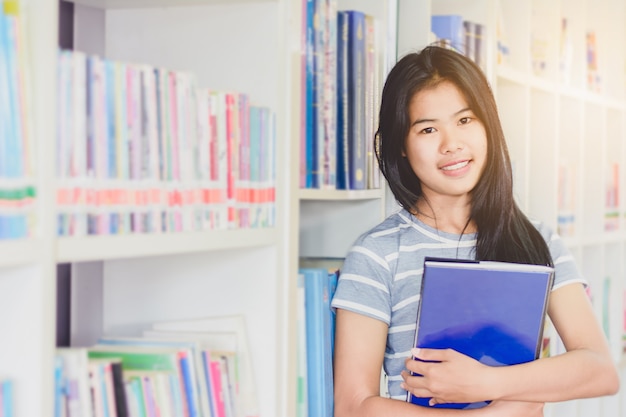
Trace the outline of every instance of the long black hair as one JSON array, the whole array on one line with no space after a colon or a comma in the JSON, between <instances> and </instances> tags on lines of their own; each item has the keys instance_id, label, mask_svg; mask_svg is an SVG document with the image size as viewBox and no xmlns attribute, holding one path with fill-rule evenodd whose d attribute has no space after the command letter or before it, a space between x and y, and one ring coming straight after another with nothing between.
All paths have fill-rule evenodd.
<instances>
[{"instance_id":1,"label":"long black hair","mask_svg":"<svg viewBox=\"0 0 626 417\"><path fill-rule=\"evenodd\" d=\"M409 104L414 95L425 88L433 87L444 81L453 83L463 94L470 108L484 126L488 141L486 162L480 179L471 194L471 206L470 219L477 225L476 259L549 265L553 263L547 244L536 228L519 208L514 199L511 163L494 97L488 82L480 68L471 60L455 51L437 46L428 46L418 53L410 53L399 60L390 72L383 88L379 119L379 126L375 136L375 148L379 166L399 204L411 213L422 194L421 183L404 155L406 140L410 131Z\"/></svg>"}]
</instances>

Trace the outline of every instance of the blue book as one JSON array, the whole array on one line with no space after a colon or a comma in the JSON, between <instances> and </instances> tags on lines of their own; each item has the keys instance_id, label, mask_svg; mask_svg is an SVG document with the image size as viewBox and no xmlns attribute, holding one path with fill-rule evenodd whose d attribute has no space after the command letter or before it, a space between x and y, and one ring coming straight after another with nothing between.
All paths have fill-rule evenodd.
<instances>
[{"instance_id":1,"label":"blue book","mask_svg":"<svg viewBox=\"0 0 626 417\"><path fill-rule=\"evenodd\" d=\"M306 156L306 188L318 188L318 184L317 131L318 112L316 106L316 86L315 47L315 21L316 0L307 0L306 5L306 39L305 46L306 50L305 54L305 110L306 128L305 132Z\"/></svg>"},{"instance_id":2,"label":"blue book","mask_svg":"<svg viewBox=\"0 0 626 417\"><path fill-rule=\"evenodd\" d=\"M348 137L349 133L348 116L349 107L348 84L348 17L347 13L339 10L337 20L337 106L336 111L337 115L336 130L337 154L336 158L337 162L336 185L336 189L349 189L349 154Z\"/></svg>"},{"instance_id":3,"label":"blue book","mask_svg":"<svg viewBox=\"0 0 626 417\"><path fill-rule=\"evenodd\" d=\"M450 348L469 356L489 366L505 366L529 362L538 358L540 354L548 296L552 287L554 271L552 267L489 261L456 261L437 259L425 259L414 346L420 348L446 349ZM438 404L433 407L464 409L485 407L489 401L474 403ZM408 393L407 401L427 407L430 398L416 397Z\"/></svg>"},{"instance_id":4,"label":"blue book","mask_svg":"<svg viewBox=\"0 0 626 417\"><path fill-rule=\"evenodd\" d=\"M54 405L54 417L62 417L62 410L63 398L65 395L65 385L64 366L64 362L63 357L59 356L55 356L54 361ZM1 412L0 416L4 416ZM1 396L2 400L5 400Z\"/></svg>"},{"instance_id":5,"label":"blue book","mask_svg":"<svg viewBox=\"0 0 626 417\"><path fill-rule=\"evenodd\" d=\"M460 15L433 15L431 18L431 30L437 36L438 40L443 41L443 43L461 53L465 54L466 49L465 44L465 30L463 22L463 17Z\"/></svg>"},{"instance_id":6,"label":"blue book","mask_svg":"<svg viewBox=\"0 0 626 417\"><path fill-rule=\"evenodd\" d=\"M8 380L0 382L0 388L2 391L2 404L0 404L3 417L14 417L13 409L14 411L13 400L14 402L13 393L13 382Z\"/></svg>"},{"instance_id":7,"label":"blue book","mask_svg":"<svg viewBox=\"0 0 626 417\"><path fill-rule=\"evenodd\" d=\"M346 11L348 18L348 98L349 102L348 117L349 189L366 189L366 139L365 105L366 101L365 84L366 49L365 38L365 15L362 11Z\"/></svg>"},{"instance_id":8,"label":"blue book","mask_svg":"<svg viewBox=\"0 0 626 417\"><path fill-rule=\"evenodd\" d=\"M213 386L212 379L210 373L210 353L206 351L202 351L203 369L203 376L204 376L207 389L209 405L210 416L214 417L218 415L217 406L214 398L213 393L215 389Z\"/></svg>"},{"instance_id":9,"label":"blue book","mask_svg":"<svg viewBox=\"0 0 626 417\"><path fill-rule=\"evenodd\" d=\"M331 339L331 319L329 277L328 269L320 268L301 268L300 273L304 275L305 298L305 314L307 365L307 389L308 417L326 417L333 416L334 403L333 398L333 381Z\"/></svg>"},{"instance_id":10,"label":"blue book","mask_svg":"<svg viewBox=\"0 0 626 417\"><path fill-rule=\"evenodd\" d=\"M5 79L8 95L8 102L9 106L6 120L7 124L7 136L3 138L6 154L5 161L6 165L4 174L10 178L20 178L23 174L23 164L21 164L23 157L21 122L24 115L21 114L19 80L18 45L15 34L17 17L15 15L0 12L0 15L4 14L4 17L0 17L3 21L0 25L0 31L4 31L4 36L0 33L0 37L5 39L0 40L0 44L5 50L5 57L4 55L6 75Z\"/></svg>"},{"instance_id":11,"label":"blue book","mask_svg":"<svg viewBox=\"0 0 626 417\"><path fill-rule=\"evenodd\" d=\"M9 141L12 116L11 110L13 106L11 101L10 90L13 81L9 76L9 69L5 62L8 63L9 57L8 28L7 19L2 10L0 8L0 64L0 93L0 177L9 177L9 172L8 168L9 162ZM6 238L6 227L3 223L1 231L0 238Z\"/></svg>"},{"instance_id":12,"label":"blue book","mask_svg":"<svg viewBox=\"0 0 626 417\"><path fill-rule=\"evenodd\" d=\"M340 273L341 271L337 270L332 272L328 272L329 288L329 298L332 302L337 286ZM334 357L335 335L336 319L336 315L335 311L331 309L330 335L331 341L331 357Z\"/></svg>"}]
</instances>

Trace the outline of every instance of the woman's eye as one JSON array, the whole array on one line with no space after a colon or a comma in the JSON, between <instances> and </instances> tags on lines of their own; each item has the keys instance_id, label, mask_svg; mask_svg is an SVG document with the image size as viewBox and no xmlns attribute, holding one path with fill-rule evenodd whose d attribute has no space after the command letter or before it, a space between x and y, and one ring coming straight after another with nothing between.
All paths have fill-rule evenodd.
<instances>
[{"instance_id":1,"label":"woman's eye","mask_svg":"<svg viewBox=\"0 0 626 417\"><path fill-rule=\"evenodd\" d=\"M431 133L435 132L435 129L431 127L427 127L429 128L425 128L420 131L420 133L430 134Z\"/></svg>"},{"instance_id":2,"label":"woman's eye","mask_svg":"<svg viewBox=\"0 0 626 417\"><path fill-rule=\"evenodd\" d=\"M459 124L466 124L470 122L471 121L471 117L464 117L460 119Z\"/></svg>"}]
</instances>

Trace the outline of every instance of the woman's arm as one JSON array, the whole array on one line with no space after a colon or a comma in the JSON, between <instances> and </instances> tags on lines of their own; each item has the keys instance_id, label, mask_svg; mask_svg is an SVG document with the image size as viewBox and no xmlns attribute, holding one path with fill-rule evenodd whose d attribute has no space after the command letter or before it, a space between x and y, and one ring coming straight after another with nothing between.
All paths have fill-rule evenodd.
<instances>
[{"instance_id":1,"label":"woman's arm","mask_svg":"<svg viewBox=\"0 0 626 417\"><path fill-rule=\"evenodd\" d=\"M551 402L615 394L619 387L619 379L604 335L594 315L589 301L581 284L570 284L553 291L550 296L548 313L568 352L563 354L519 365L502 367L487 367L468 357L450 350L421 349L418 354L419 358L428 362L407 361L407 368L425 376L421 379L404 374L407 386L417 395L437 398L436 402L467 402L491 399L526 401ZM473 375L469 380L463 375Z\"/></svg>"},{"instance_id":2,"label":"woman's arm","mask_svg":"<svg viewBox=\"0 0 626 417\"><path fill-rule=\"evenodd\" d=\"M388 327L386 323L369 317L338 308L336 320L335 351L334 363L335 417L426 417L467 416L486 417L507 415L507 417L529 417L542 416L543 404L504 401L495 403L483 409L469 410L439 409L422 407L402 401L380 397L380 376L386 343Z\"/></svg>"},{"instance_id":3,"label":"woman's arm","mask_svg":"<svg viewBox=\"0 0 626 417\"><path fill-rule=\"evenodd\" d=\"M566 349L566 353L521 366L521 371L517 377L523 380L512 381L510 377L505 379L506 383L500 386L500 398L531 399L551 402L616 394L619 388L619 379L606 338L595 316L590 302L581 284L569 284L551 292L548 308L548 313Z\"/></svg>"}]
</instances>

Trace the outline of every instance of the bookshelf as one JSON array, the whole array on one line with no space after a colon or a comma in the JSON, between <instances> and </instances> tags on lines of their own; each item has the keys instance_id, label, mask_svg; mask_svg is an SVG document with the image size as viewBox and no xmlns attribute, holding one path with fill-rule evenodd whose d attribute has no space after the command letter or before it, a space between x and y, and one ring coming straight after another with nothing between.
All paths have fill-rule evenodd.
<instances>
[{"instance_id":1,"label":"bookshelf","mask_svg":"<svg viewBox=\"0 0 626 417\"><path fill-rule=\"evenodd\" d=\"M71 340L86 345L102 334L134 335L151 321L240 313L247 319L262 416L295 416L295 301L297 269L300 257L342 257L353 240L395 208L385 190L303 190L299 183L299 138L301 134L301 43L303 3L286 0L132 0L75 0L74 48L111 59L193 71L202 87L248 93L255 102L270 107L276 116L276 226L257 230L222 230L150 235L56 237L55 143L49 138L56 129L56 73L58 4L57 0L29 0L25 9L31 64L30 82L37 98L28 109L34 129L37 201L32 237L14 241L0 241L0 333L13 342L0 345L0 377L15 380L15 400L19 415L44 416L53 408L53 367L56 296L55 277L57 263L72 263L73 302ZM494 89L514 162L516 194L522 207L532 216L543 219L557 229L562 210L572 217L571 232L565 239L592 286L594 305L599 318L607 317L607 330L616 361L626 376L622 346L626 265L626 206L622 191L617 193L617 220L611 217L612 229L605 231L607 194L618 177L618 191L626 181L626 108L623 54L610 53L624 48L626 34L621 24L626 14L624 3L617 0L532 1L480 0L469 3L462 0L338 0L338 9L358 9L379 19L387 55L380 57L387 69L404 52L418 49L429 43L430 15L453 12L486 26L485 69ZM626 394L614 397L551 405L548 416L589 415L611 417L626 409ZM547 29L548 42L561 38L561 17L568 18L568 56L561 58L559 45L553 44L544 49L545 72L534 73L531 33L539 20ZM587 86L585 30L596 29L597 65L601 90ZM497 34L498 21L505 30L509 55L507 63L498 63ZM559 197L566 189L573 204L560 206ZM559 180L560 165L568 168L566 185ZM566 76L560 71L560 61L571 62ZM619 166L616 176L608 167Z\"/></svg>"},{"instance_id":2,"label":"bookshelf","mask_svg":"<svg viewBox=\"0 0 626 417\"><path fill-rule=\"evenodd\" d=\"M419 49L431 41L428 29L416 30L413 21L435 14L460 14L465 19L486 25L485 47L486 51L485 71L495 93L514 168L514 190L520 206L533 218L541 219L560 231L589 283L595 312L607 333L615 361L625 375L622 339L624 324L624 291L626 287L626 268L623 260L626 249L623 194L626 133L626 101L623 51L626 37L622 24L626 10L623 1L541 1L485 0L470 2L451 0L434 0L422 2L399 1L399 57L406 51ZM617 396L548 405L545 416L560 417L575 415L614 416L624 414L625 395L623 388ZM553 336L550 350L559 352L558 343ZM508 54L499 54L502 42ZM595 54L595 62L588 63L587 58Z\"/></svg>"},{"instance_id":3,"label":"bookshelf","mask_svg":"<svg viewBox=\"0 0 626 417\"><path fill-rule=\"evenodd\" d=\"M342 238L320 255L342 256L359 233L383 218L385 190L300 190L296 164L300 131L300 106L301 44L303 2L276 0L224 2L220 0L149 1L74 0L73 49L112 61L142 64L178 71L193 71L200 87L246 93L254 103L270 108L276 118L276 185L275 226L267 228L110 235L57 236L57 192L67 184L57 177L56 146L50 132L57 132L58 120L54 111L58 103L57 69L58 0L24 1L31 65L30 79L34 97L30 114L36 147L36 225L30 238L13 241L0 241L0 332L15 342L0 346L0 378L13 380L17 415L45 416L53 409L56 290L56 265L70 264L71 280L69 338L73 346L87 346L103 335L135 336L153 321L243 313L247 322L261 416L294 415L295 403L293 341L295 323L292 316L298 261L326 239ZM355 8L375 16L381 23L382 39L395 40L395 1L339 1L339 9ZM322 235L307 233L308 224L315 224ZM380 59L391 62L396 58L391 54ZM301 233L309 246L298 244Z\"/></svg>"},{"instance_id":4,"label":"bookshelf","mask_svg":"<svg viewBox=\"0 0 626 417\"><path fill-rule=\"evenodd\" d=\"M382 220L385 216L388 199L385 188L357 190L315 189L302 188L293 180L291 187L292 195L296 197L291 200L293 220L291 224L297 226L289 230L290 253L290 273L297 274L301 258L324 258L339 259L343 258L356 238L362 233ZM382 82L386 73L395 62L397 4L396 0L336 0L336 10L357 10L375 18L379 27L378 47L380 48L379 63L381 67ZM296 415L296 383L297 356L296 337L297 331L296 320L292 319L287 325L289 361L289 370L288 381L294 381L288 384L288 415ZM290 310L295 318L297 292L295 274L289 285ZM292 96L292 108L296 114L301 111L300 105L304 101L296 80L296 86L292 86L292 91L297 93ZM291 148L291 160L298 160L302 151L298 145ZM291 177L298 178L300 166L292 163ZM300 137L300 125L293 125L292 137ZM372 141L374 132L366 133L366 140Z\"/></svg>"},{"instance_id":5,"label":"bookshelf","mask_svg":"<svg viewBox=\"0 0 626 417\"><path fill-rule=\"evenodd\" d=\"M286 135L291 122L286 99L288 92L280 80L289 79L291 68L288 59L290 48L289 3L280 1L242 1L226 3L218 1L162 2L145 2L75 1L75 49L118 61L148 64L152 66L195 73L199 88L248 93L251 102L271 108L276 118L276 223L273 228L213 230L151 235L65 237L59 238L56 253L59 261L72 263L73 286L78 294L72 300L80 311L71 313L75 331L70 338L77 344L89 345L102 334L136 336L153 321L190 318L214 315L243 314L247 322L249 338L253 347L252 361L257 364L255 371L261 415L281 415L285 406L284 321L288 315L285 294L287 267L283 254L287 247L285 236L290 220L288 208L288 141Z\"/></svg>"}]
</instances>

